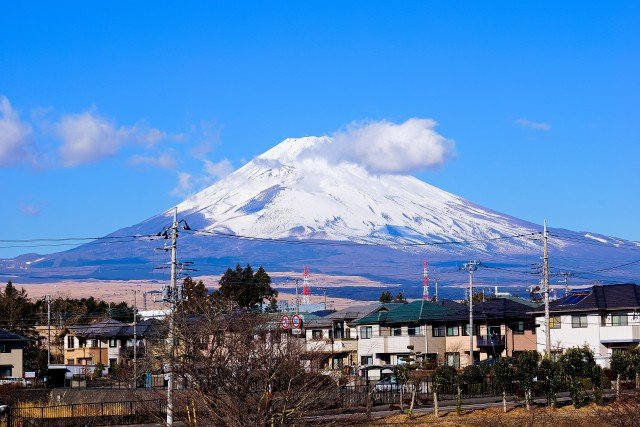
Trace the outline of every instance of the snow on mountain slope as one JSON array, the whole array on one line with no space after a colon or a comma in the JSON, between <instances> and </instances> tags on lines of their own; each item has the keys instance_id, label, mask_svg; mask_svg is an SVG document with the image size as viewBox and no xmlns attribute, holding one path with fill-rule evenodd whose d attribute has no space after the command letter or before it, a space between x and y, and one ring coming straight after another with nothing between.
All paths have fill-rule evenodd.
<instances>
[{"instance_id":1,"label":"snow on mountain slope","mask_svg":"<svg viewBox=\"0 0 640 427\"><path fill-rule=\"evenodd\" d=\"M178 212L187 216L197 213L204 217L208 230L262 238L313 238L362 242L432 242L458 240L484 240L540 231L536 225L474 205L466 200L407 175L373 175L357 164L331 161L330 156L318 155L331 151L332 140L327 137L290 138L251 161L230 175L178 205ZM501 251L508 252L539 244L524 238L505 240L500 246ZM487 243L476 243L479 248Z\"/></svg>"}]
</instances>

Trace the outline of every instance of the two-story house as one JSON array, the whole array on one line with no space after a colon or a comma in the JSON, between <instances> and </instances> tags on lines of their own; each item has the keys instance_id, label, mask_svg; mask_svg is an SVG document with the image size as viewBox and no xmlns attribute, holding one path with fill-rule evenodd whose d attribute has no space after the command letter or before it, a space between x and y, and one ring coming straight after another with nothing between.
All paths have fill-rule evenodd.
<instances>
[{"instance_id":1,"label":"two-story house","mask_svg":"<svg viewBox=\"0 0 640 427\"><path fill-rule=\"evenodd\" d=\"M22 378L24 373L23 367L24 363L23 349L28 340L27 338L21 336L5 330L0 329L0 378Z\"/></svg>"},{"instance_id":2,"label":"two-story house","mask_svg":"<svg viewBox=\"0 0 640 427\"><path fill-rule=\"evenodd\" d=\"M617 351L623 351L629 347L640 344L640 286L633 284L614 284L610 285L597 285L582 289L575 289L566 296L550 303L550 317L549 322L552 357L556 357L564 352L568 348L587 345L593 352L597 363L604 367L609 367L611 355ZM533 311L538 326L538 351L544 354L546 342L545 337L547 327L544 315L544 310L541 308Z\"/></svg>"},{"instance_id":3,"label":"two-story house","mask_svg":"<svg viewBox=\"0 0 640 427\"><path fill-rule=\"evenodd\" d=\"M456 310L439 303L418 300L410 303L398 304L385 304L355 322L358 328L358 353L360 365L369 372L368 378L372 379L379 378L386 367L403 363L406 357L413 356L416 360L431 363L435 366L438 361L438 354L444 354L445 344L445 337L434 334L432 330L434 323L447 316L455 314ZM380 369L370 369L377 366Z\"/></svg>"},{"instance_id":4,"label":"two-story house","mask_svg":"<svg viewBox=\"0 0 640 427\"><path fill-rule=\"evenodd\" d=\"M537 349L535 321L530 311L538 307L536 303L513 297L508 297L493 298L473 305L473 359L474 363L491 358L502 356L510 357L517 356L518 352ZM433 336L445 337L445 346L443 358L444 363L457 368L464 367L470 363L469 352L471 341L469 334L469 310L467 305L461 305L456 313L442 318L435 321L432 330Z\"/></svg>"},{"instance_id":5,"label":"two-story house","mask_svg":"<svg viewBox=\"0 0 640 427\"><path fill-rule=\"evenodd\" d=\"M133 346L136 345L136 355L139 359L144 355L147 339L158 340L163 329L161 321L154 319L143 320L135 325L123 323L113 319L107 319L91 325L75 325L67 327L62 334L64 361L69 365L94 365L99 363L103 365L112 367L119 363L133 359ZM134 345L134 335L137 337Z\"/></svg>"}]
</instances>

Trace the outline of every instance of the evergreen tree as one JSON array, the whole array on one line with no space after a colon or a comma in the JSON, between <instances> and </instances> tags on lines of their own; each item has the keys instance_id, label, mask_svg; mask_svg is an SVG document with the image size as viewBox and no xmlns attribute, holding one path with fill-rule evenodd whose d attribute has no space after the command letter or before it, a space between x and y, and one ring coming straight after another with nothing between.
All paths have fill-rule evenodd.
<instances>
[{"instance_id":1,"label":"evergreen tree","mask_svg":"<svg viewBox=\"0 0 640 427\"><path fill-rule=\"evenodd\" d=\"M270 302L277 297L278 292L271 287L271 279L262 266L255 273L249 264L244 269L238 264L234 270L228 268L219 281L220 287L214 292L213 297L214 301L217 305L226 309L241 308L254 310L266 300Z\"/></svg>"},{"instance_id":2,"label":"evergreen tree","mask_svg":"<svg viewBox=\"0 0 640 427\"><path fill-rule=\"evenodd\" d=\"M194 281L191 277L187 276L183 281L183 291L185 300L178 305L178 312L184 314L208 314L211 310L212 304L211 297L208 292L203 281L202 280Z\"/></svg>"},{"instance_id":3,"label":"evergreen tree","mask_svg":"<svg viewBox=\"0 0 640 427\"><path fill-rule=\"evenodd\" d=\"M537 372L540 356L538 352L530 350L531 351L524 351L518 355L516 364L517 370L517 375L521 385L525 393L525 401L527 410L529 410L531 402L534 379Z\"/></svg>"},{"instance_id":4,"label":"evergreen tree","mask_svg":"<svg viewBox=\"0 0 640 427\"><path fill-rule=\"evenodd\" d=\"M394 302L407 302L406 298L403 293L404 292L398 292L394 299Z\"/></svg>"},{"instance_id":5,"label":"evergreen tree","mask_svg":"<svg viewBox=\"0 0 640 427\"><path fill-rule=\"evenodd\" d=\"M379 301L382 303L391 303L393 298L393 297L390 291L383 291L380 296Z\"/></svg>"}]
</instances>

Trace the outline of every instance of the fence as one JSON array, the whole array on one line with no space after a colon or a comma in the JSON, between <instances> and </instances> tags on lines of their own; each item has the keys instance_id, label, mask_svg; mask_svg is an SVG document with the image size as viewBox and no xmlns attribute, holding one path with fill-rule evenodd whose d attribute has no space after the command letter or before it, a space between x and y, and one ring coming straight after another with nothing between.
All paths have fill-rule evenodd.
<instances>
[{"instance_id":1,"label":"fence","mask_svg":"<svg viewBox=\"0 0 640 427\"><path fill-rule=\"evenodd\" d=\"M19 406L7 408L4 420L0 422L1 427L48 427L52 426L71 427L92 425L97 426L120 424L146 423L163 419L166 413L166 400L153 400L86 403L46 406Z\"/></svg>"},{"instance_id":2,"label":"fence","mask_svg":"<svg viewBox=\"0 0 640 427\"><path fill-rule=\"evenodd\" d=\"M416 404L426 404L432 402L433 396L433 383L431 379L426 379L416 386L409 384L391 384L352 386L343 386L338 391L333 393L332 397L344 408L360 406L366 406L370 395L372 405L395 404L400 403L400 399L411 399L415 387ZM497 389L491 380L487 379L481 382L459 384L462 399L502 396L502 391ZM457 385L441 385L438 396L443 400L454 399L458 392ZM515 382L507 391L511 393L518 387Z\"/></svg>"}]
</instances>

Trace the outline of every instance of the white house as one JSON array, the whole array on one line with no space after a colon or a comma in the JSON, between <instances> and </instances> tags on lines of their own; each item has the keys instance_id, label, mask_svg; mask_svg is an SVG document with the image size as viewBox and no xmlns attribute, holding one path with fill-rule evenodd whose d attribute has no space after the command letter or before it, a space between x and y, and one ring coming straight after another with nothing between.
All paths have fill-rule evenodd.
<instances>
[{"instance_id":1,"label":"white house","mask_svg":"<svg viewBox=\"0 0 640 427\"><path fill-rule=\"evenodd\" d=\"M613 285L597 285L587 288L573 291L568 295L550 303L550 329L552 357L556 357L564 352L568 348L587 345L594 353L596 362L603 367L609 367L611 355L617 351L623 351L629 347L640 344L640 286L633 284L615 284ZM544 354L546 327L543 308L532 312L536 317L536 322L539 326L537 336L537 350Z\"/></svg>"}]
</instances>

